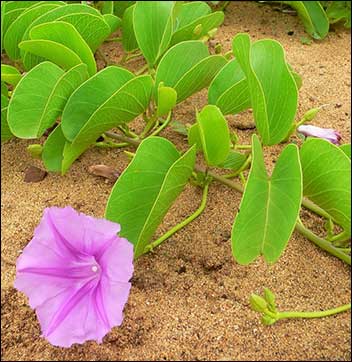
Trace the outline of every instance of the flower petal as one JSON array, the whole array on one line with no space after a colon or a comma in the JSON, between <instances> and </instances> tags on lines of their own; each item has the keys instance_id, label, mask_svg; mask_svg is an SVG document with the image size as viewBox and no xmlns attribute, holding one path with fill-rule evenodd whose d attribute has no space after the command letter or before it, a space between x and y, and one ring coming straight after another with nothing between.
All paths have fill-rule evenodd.
<instances>
[{"instance_id":1,"label":"flower petal","mask_svg":"<svg viewBox=\"0 0 352 362\"><path fill-rule=\"evenodd\" d=\"M98 219L78 212L70 207L61 208L51 207L48 211L55 228L62 237L65 240L71 244L77 251L85 254L94 255L100 248L104 246L106 242L115 236L120 230L120 225L105 219Z\"/></svg>"},{"instance_id":2,"label":"flower petal","mask_svg":"<svg viewBox=\"0 0 352 362\"><path fill-rule=\"evenodd\" d=\"M100 343L103 337L110 329L102 321L96 310L93 295L96 288L88 284L77 290L72 290L64 292L52 299L48 300L37 308L37 315L42 327L43 336L52 344L63 347L69 347L74 343L82 343L88 340L95 340Z\"/></svg>"},{"instance_id":3,"label":"flower petal","mask_svg":"<svg viewBox=\"0 0 352 362\"><path fill-rule=\"evenodd\" d=\"M117 282L128 282L133 274L133 244L124 238L117 237L115 241L111 243L101 256L97 256L97 261L102 268L102 272L106 277L112 281Z\"/></svg>"}]
</instances>

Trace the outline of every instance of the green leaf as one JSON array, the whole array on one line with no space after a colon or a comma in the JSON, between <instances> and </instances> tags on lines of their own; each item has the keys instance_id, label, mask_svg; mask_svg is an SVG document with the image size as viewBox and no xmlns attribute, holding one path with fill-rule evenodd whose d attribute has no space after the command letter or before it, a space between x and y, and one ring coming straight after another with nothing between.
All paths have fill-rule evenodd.
<instances>
[{"instance_id":1,"label":"green leaf","mask_svg":"<svg viewBox=\"0 0 352 362\"><path fill-rule=\"evenodd\" d=\"M2 80L1 82L1 95L3 95L7 100L8 96L8 89L6 85Z\"/></svg>"},{"instance_id":2,"label":"green leaf","mask_svg":"<svg viewBox=\"0 0 352 362\"><path fill-rule=\"evenodd\" d=\"M138 49L138 44L134 33L133 20L133 14L135 6L131 6L125 10L122 21L122 43L124 51L129 52L133 51L137 49Z\"/></svg>"},{"instance_id":3,"label":"green leaf","mask_svg":"<svg viewBox=\"0 0 352 362\"><path fill-rule=\"evenodd\" d=\"M133 23L136 40L145 58L150 66L153 66L167 49L170 42L173 30L173 15L174 1L137 1L133 13Z\"/></svg>"},{"instance_id":4,"label":"green leaf","mask_svg":"<svg viewBox=\"0 0 352 362\"><path fill-rule=\"evenodd\" d=\"M6 106L5 108L1 108L1 143L6 141L14 137L8 125L7 118L7 112L8 108ZM1 96L1 97L2 107L3 105L3 96Z\"/></svg>"},{"instance_id":5,"label":"green leaf","mask_svg":"<svg viewBox=\"0 0 352 362\"><path fill-rule=\"evenodd\" d=\"M260 296L255 294L251 294L250 299L250 303L252 310L263 313L267 310L267 303L264 298L263 298Z\"/></svg>"},{"instance_id":6,"label":"green leaf","mask_svg":"<svg viewBox=\"0 0 352 362\"><path fill-rule=\"evenodd\" d=\"M65 5L65 3L61 1L6 1L2 1L1 4L6 4L6 8L3 15L4 16L2 34L5 35L10 25L23 13L28 10L44 4Z\"/></svg>"},{"instance_id":7,"label":"green leaf","mask_svg":"<svg viewBox=\"0 0 352 362\"><path fill-rule=\"evenodd\" d=\"M114 1L114 14L119 17L121 18L124 16L126 9L132 6L135 2L136 1Z\"/></svg>"},{"instance_id":8,"label":"green leaf","mask_svg":"<svg viewBox=\"0 0 352 362\"><path fill-rule=\"evenodd\" d=\"M197 114L197 124L203 151L206 161L209 166L214 166L222 164L226 159L230 150L230 138L229 131L226 120L219 109L216 106L208 105L203 108L201 112Z\"/></svg>"},{"instance_id":9,"label":"green leaf","mask_svg":"<svg viewBox=\"0 0 352 362\"><path fill-rule=\"evenodd\" d=\"M52 126L64 107L67 99L75 89L88 77L86 65L81 64L73 68L66 73L54 64L49 62L43 62L36 66L21 79L14 91L9 104L8 117L8 121L12 132L19 138L37 138L43 135L46 129Z\"/></svg>"},{"instance_id":10,"label":"green leaf","mask_svg":"<svg viewBox=\"0 0 352 362\"><path fill-rule=\"evenodd\" d=\"M225 163L220 164L219 166L226 169L231 169L232 171L236 171L240 169L241 167L245 162L247 158L247 156L239 152L231 150L227 156L227 157L224 162Z\"/></svg>"},{"instance_id":11,"label":"green leaf","mask_svg":"<svg viewBox=\"0 0 352 362\"><path fill-rule=\"evenodd\" d=\"M230 114L237 114L251 107L251 102L247 79L240 66L237 59L233 59L228 63L217 73L209 87L208 94L208 103L218 106L225 115ZM302 80L298 73L293 71L291 66L287 63L289 69L296 83L298 90L302 84Z\"/></svg>"},{"instance_id":12,"label":"green leaf","mask_svg":"<svg viewBox=\"0 0 352 362\"><path fill-rule=\"evenodd\" d=\"M73 25L62 21L52 21L54 22L40 24L31 29L30 34L31 41L22 41L19 45L20 48L48 59L59 65L63 65L66 70L80 63L86 64L88 68L88 72L91 76L96 73L96 63L92 51ZM67 51L60 56L59 54L49 54L55 44L58 49L62 49L62 46L69 50L73 55L69 61L65 58ZM43 46L43 41L46 46L52 43L52 47L47 49Z\"/></svg>"},{"instance_id":13,"label":"green leaf","mask_svg":"<svg viewBox=\"0 0 352 362\"><path fill-rule=\"evenodd\" d=\"M285 139L293 124L297 108L298 96L297 86L285 60L283 48L279 43L273 40L261 40L251 44L250 39L248 34L239 34L233 40L233 51L247 79L250 98L257 130L261 137L262 141L265 145L272 145L280 142Z\"/></svg>"},{"instance_id":14,"label":"green leaf","mask_svg":"<svg viewBox=\"0 0 352 362\"><path fill-rule=\"evenodd\" d=\"M19 81L21 78L21 73L14 67L9 65L3 64L1 64L1 80L5 82L14 86L16 86Z\"/></svg>"},{"instance_id":15,"label":"green leaf","mask_svg":"<svg viewBox=\"0 0 352 362\"><path fill-rule=\"evenodd\" d=\"M4 22L6 7L6 3L7 2L3 1L1 3L1 54L2 52L3 48L3 44L4 28Z\"/></svg>"},{"instance_id":16,"label":"green leaf","mask_svg":"<svg viewBox=\"0 0 352 362\"><path fill-rule=\"evenodd\" d=\"M218 106L225 115L238 113L251 107L250 97L247 80L237 60L238 59L233 59L221 69L213 80L209 87L208 98L209 103Z\"/></svg>"},{"instance_id":17,"label":"green leaf","mask_svg":"<svg viewBox=\"0 0 352 362\"><path fill-rule=\"evenodd\" d=\"M2 109L7 107L9 102L9 100L7 96L8 95L2 94L1 95L1 107Z\"/></svg>"},{"instance_id":18,"label":"green leaf","mask_svg":"<svg viewBox=\"0 0 352 362\"><path fill-rule=\"evenodd\" d=\"M21 42L22 38L25 33L27 28L36 18L45 13L61 5L53 4L40 4L42 5L30 8L22 13L9 27L4 37L4 47L7 54L12 60L20 60L20 51L18 47L19 43Z\"/></svg>"},{"instance_id":19,"label":"green leaf","mask_svg":"<svg viewBox=\"0 0 352 362\"><path fill-rule=\"evenodd\" d=\"M351 27L351 1L331 1L326 11L326 15L328 16L329 22L330 24L335 23L341 21L345 21L344 25L347 29Z\"/></svg>"},{"instance_id":20,"label":"green leaf","mask_svg":"<svg viewBox=\"0 0 352 362\"><path fill-rule=\"evenodd\" d=\"M277 312L276 305L276 299L274 293L268 288L264 288L264 297L268 304L268 306L269 310L275 313Z\"/></svg>"},{"instance_id":21,"label":"green leaf","mask_svg":"<svg viewBox=\"0 0 352 362\"><path fill-rule=\"evenodd\" d=\"M31 1L11 1L13 2L5 1L1 1L1 6L2 6L1 10L2 20L2 29L1 33L2 37L2 46L3 44L3 38L7 31L9 27L17 18L20 15L25 11L28 9L26 8L33 6L33 2Z\"/></svg>"},{"instance_id":22,"label":"green leaf","mask_svg":"<svg viewBox=\"0 0 352 362\"><path fill-rule=\"evenodd\" d=\"M186 3L182 4L176 17L175 31L177 31L192 23L196 20L211 13L211 8L205 2L201 1L193 1Z\"/></svg>"},{"instance_id":23,"label":"green leaf","mask_svg":"<svg viewBox=\"0 0 352 362\"><path fill-rule=\"evenodd\" d=\"M335 222L344 228L345 232L351 235L351 160L340 148L325 140L316 138L308 138L304 143L301 148L300 154L303 174L303 192L305 196L330 214L334 222Z\"/></svg>"},{"instance_id":24,"label":"green leaf","mask_svg":"<svg viewBox=\"0 0 352 362\"><path fill-rule=\"evenodd\" d=\"M43 150L43 146L40 144L32 144L27 146L27 151L33 159L41 159L42 152Z\"/></svg>"},{"instance_id":25,"label":"green leaf","mask_svg":"<svg viewBox=\"0 0 352 362\"><path fill-rule=\"evenodd\" d=\"M103 1L102 4L103 2L102 8L101 10L102 14L113 14L114 10L114 1Z\"/></svg>"},{"instance_id":26,"label":"green leaf","mask_svg":"<svg viewBox=\"0 0 352 362\"><path fill-rule=\"evenodd\" d=\"M113 66L104 69L91 78L75 91L69 99L63 112L61 124L63 133L68 141L65 147L62 172L65 173L74 160L83 152L104 132L116 126L130 121L140 114L145 111L149 103L153 86L152 79L149 75L144 75L137 77L125 69ZM100 88L100 92L95 91Z\"/></svg>"},{"instance_id":27,"label":"green leaf","mask_svg":"<svg viewBox=\"0 0 352 362\"><path fill-rule=\"evenodd\" d=\"M159 83L158 91L158 95L157 116L159 117L168 114L174 107L176 105L177 95L176 91L172 88L163 86L162 83Z\"/></svg>"},{"instance_id":28,"label":"green leaf","mask_svg":"<svg viewBox=\"0 0 352 362\"><path fill-rule=\"evenodd\" d=\"M199 39L208 34L209 31L216 28L222 24L224 20L224 14L221 10L198 18L188 24L183 26L181 25L173 35L170 44L173 45L183 41L190 40L194 40ZM187 3L182 6L181 9L186 6L195 5L192 3ZM195 31L196 29L200 29L200 31ZM181 12L182 15L182 9Z\"/></svg>"},{"instance_id":29,"label":"green leaf","mask_svg":"<svg viewBox=\"0 0 352 362\"><path fill-rule=\"evenodd\" d=\"M191 95L208 86L217 73L227 62L223 56L217 55L209 55L208 48L200 41L187 41L175 45L167 51L159 63L156 74L156 87L160 82L164 82L164 85L175 89L177 93L177 103L179 103Z\"/></svg>"},{"instance_id":30,"label":"green leaf","mask_svg":"<svg viewBox=\"0 0 352 362\"><path fill-rule=\"evenodd\" d=\"M62 68L68 70L82 63L82 61L78 55L67 47L59 43L54 42L50 40L27 40L21 42L19 46L23 50L31 53L40 57L45 60L48 60L56 64ZM26 54L26 65L27 71L33 64L37 63L36 58L28 59Z\"/></svg>"},{"instance_id":31,"label":"green leaf","mask_svg":"<svg viewBox=\"0 0 352 362\"><path fill-rule=\"evenodd\" d=\"M199 127L198 123L194 123L188 130L188 135L187 133L188 138L188 142L190 146L196 145L196 151L201 151L202 149L202 144L199 132Z\"/></svg>"},{"instance_id":32,"label":"green leaf","mask_svg":"<svg viewBox=\"0 0 352 362\"><path fill-rule=\"evenodd\" d=\"M149 137L140 144L132 161L116 182L108 200L105 216L108 219L121 224L121 236L125 237L134 244L134 253L136 258L143 254L153 235L170 207L182 191L192 173L195 161L195 147L189 150L181 156L173 144L167 140L159 137Z\"/></svg>"},{"instance_id":33,"label":"green leaf","mask_svg":"<svg viewBox=\"0 0 352 362\"><path fill-rule=\"evenodd\" d=\"M32 28L38 25L58 20L69 23L74 26L89 46L94 53L101 43L107 38L111 31L103 16L94 8L83 4L71 4L59 7L45 13L33 21L27 28L22 40L30 40L29 33ZM90 31L94 28L94 32ZM20 55L24 58L23 54Z\"/></svg>"},{"instance_id":34,"label":"green leaf","mask_svg":"<svg viewBox=\"0 0 352 362\"><path fill-rule=\"evenodd\" d=\"M273 318L268 315L263 315L261 319L261 320L264 325L271 325L275 323L278 320Z\"/></svg>"},{"instance_id":35,"label":"green leaf","mask_svg":"<svg viewBox=\"0 0 352 362\"><path fill-rule=\"evenodd\" d=\"M281 1L286 4L287 4L296 10L305 28L306 32L310 34L313 38L318 39L323 39L327 34L329 30L329 21L327 16L324 10L319 1Z\"/></svg>"},{"instance_id":36,"label":"green leaf","mask_svg":"<svg viewBox=\"0 0 352 362\"><path fill-rule=\"evenodd\" d=\"M293 231L300 209L302 194L302 177L297 146L292 144L285 147L278 159L271 177L269 179L265 167L262 149L257 136L253 134L252 141L252 164L242 200L232 230L232 250L235 260L241 264L248 264L262 253L266 261L271 264L277 261L284 249Z\"/></svg>"},{"instance_id":37,"label":"green leaf","mask_svg":"<svg viewBox=\"0 0 352 362\"><path fill-rule=\"evenodd\" d=\"M44 143L41 157L43 162L45 166L48 171L57 172L61 172L62 168L63 156L64 149L66 142L66 140L62 132L61 125L58 125L50 134Z\"/></svg>"},{"instance_id":38,"label":"green leaf","mask_svg":"<svg viewBox=\"0 0 352 362\"><path fill-rule=\"evenodd\" d=\"M104 14L103 17L105 21L109 26L110 30L110 33L112 33L116 31L122 24L122 19L112 14Z\"/></svg>"},{"instance_id":39,"label":"green leaf","mask_svg":"<svg viewBox=\"0 0 352 362\"><path fill-rule=\"evenodd\" d=\"M351 144L342 144L344 145L339 146L342 151L351 159Z\"/></svg>"},{"instance_id":40,"label":"green leaf","mask_svg":"<svg viewBox=\"0 0 352 362\"><path fill-rule=\"evenodd\" d=\"M95 117L104 106L120 89L127 82L133 79L134 75L126 69L115 66L109 66L99 72L84 83L74 92L68 101L63 113L62 120L62 124L63 132L68 140L72 142L77 136L82 128L91 121L91 118Z\"/></svg>"}]
</instances>

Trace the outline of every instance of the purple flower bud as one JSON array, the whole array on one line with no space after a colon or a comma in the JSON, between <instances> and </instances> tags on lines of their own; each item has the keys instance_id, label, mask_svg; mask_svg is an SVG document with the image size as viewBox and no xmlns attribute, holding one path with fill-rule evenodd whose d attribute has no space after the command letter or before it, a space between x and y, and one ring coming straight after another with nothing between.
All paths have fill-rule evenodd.
<instances>
[{"instance_id":1,"label":"purple flower bud","mask_svg":"<svg viewBox=\"0 0 352 362\"><path fill-rule=\"evenodd\" d=\"M77 212L71 207L60 208L56 207L45 208L43 218L34 233L34 237L25 248L17 261L15 287L26 294L29 298L29 304L35 310L41 326L43 336L53 345L64 347L69 347L74 343L83 343L88 340L95 340L100 343L105 334L109 332L112 327L120 325L123 319L123 309L129 295L131 285L129 281L133 272L133 245L125 239L116 235L120 230L120 225L104 219L97 219Z\"/></svg>"},{"instance_id":2,"label":"purple flower bud","mask_svg":"<svg viewBox=\"0 0 352 362\"><path fill-rule=\"evenodd\" d=\"M298 132L306 136L307 137L308 136L325 139L326 140L334 144L340 144L340 140L342 139L341 135L336 131L333 129L326 129L311 125L300 125L297 129Z\"/></svg>"}]
</instances>

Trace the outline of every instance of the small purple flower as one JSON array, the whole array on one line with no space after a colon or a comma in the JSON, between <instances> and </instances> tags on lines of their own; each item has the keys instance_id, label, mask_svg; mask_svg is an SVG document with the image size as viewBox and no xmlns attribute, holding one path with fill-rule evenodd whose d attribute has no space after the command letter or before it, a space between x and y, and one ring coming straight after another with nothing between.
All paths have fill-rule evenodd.
<instances>
[{"instance_id":1,"label":"small purple flower","mask_svg":"<svg viewBox=\"0 0 352 362\"><path fill-rule=\"evenodd\" d=\"M34 233L34 237L25 248L17 261L17 273L14 287L28 295L30 306L35 309L42 329L42 335L53 345L64 347L69 347L74 343L83 343L88 340L95 340L100 344L105 335L115 326L121 325L123 318L123 309L128 298L131 286L129 281L133 273L133 245L125 239L116 235L120 230L119 224L103 219L97 219L77 212L71 207L60 208L54 207L45 209L43 217Z\"/></svg>"},{"instance_id":2,"label":"small purple flower","mask_svg":"<svg viewBox=\"0 0 352 362\"><path fill-rule=\"evenodd\" d=\"M334 144L339 144L341 139L342 139L341 135L336 131L333 129L329 129L321 128L316 126L308 125L300 125L297 129L298 132L306 136L308 136L325 139L326 140Z\"/></svg>"}]
</instances>

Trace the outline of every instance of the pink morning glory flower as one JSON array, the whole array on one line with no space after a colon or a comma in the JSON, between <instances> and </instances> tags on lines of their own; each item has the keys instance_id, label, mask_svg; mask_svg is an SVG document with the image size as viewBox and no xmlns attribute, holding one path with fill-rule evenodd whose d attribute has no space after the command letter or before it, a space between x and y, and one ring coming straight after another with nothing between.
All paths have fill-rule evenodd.
<instances>
[{"instance_id":1,"label":"pink morning glory flower","mask_svg":"<svg viewBox=\"0 0 352 362\"><path fill-rule=\"evenodd\" d=\"M42 336L55 346L69 347L74 343L83 343L88 340L94 340L101 343L104 336L115 326L121 325L123 318L123 309L128 298L131 286L129 281L133 273L133 244L117 235L120 230L119 224L103 219L99 219L79 213L70 207L61 208L52 207L46 209L39 225L35 230L34 237L25 248L17 261L15 287L28 296L30 306L35 309L42 329Z\"/></svg>"},{"instance_id":2,"label":"pink morning glory flower","mask_svg":"<svg viewBox=\"0 0 352 362\"><path fill-rule=\"evenodd\" d=\"M333 129L329 129L321 128L316 126L308 125L300 125L297 129L298 132L306 136L308 136L325 139L326 140L334 144L339 144L341 139L342 139L341 135L336 131Z\"/></svg>"}]
</instances>

